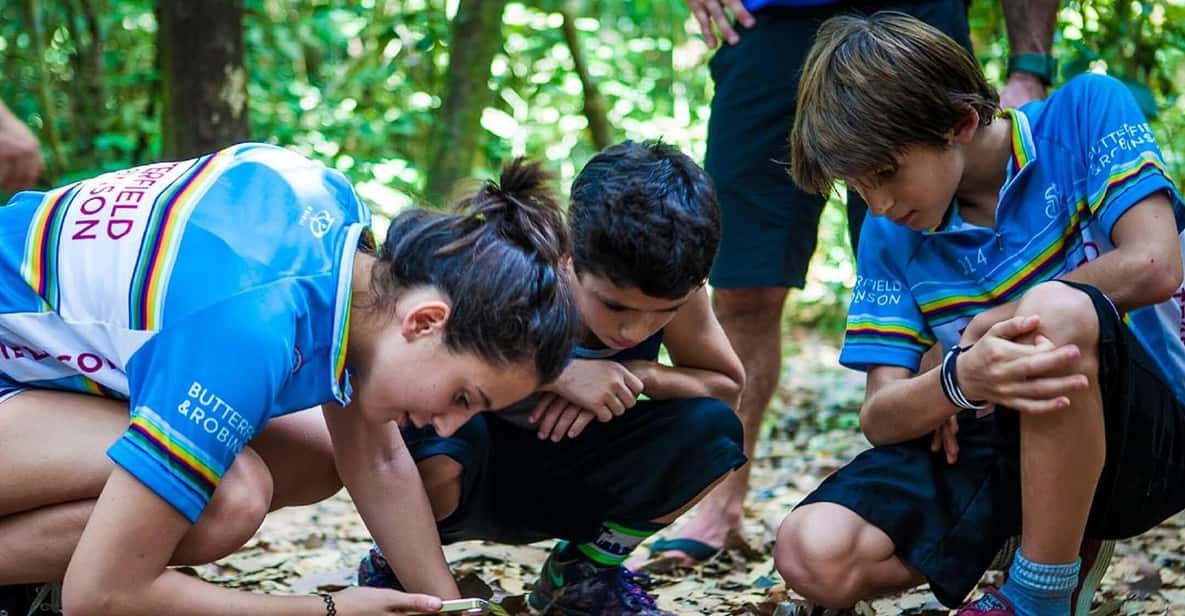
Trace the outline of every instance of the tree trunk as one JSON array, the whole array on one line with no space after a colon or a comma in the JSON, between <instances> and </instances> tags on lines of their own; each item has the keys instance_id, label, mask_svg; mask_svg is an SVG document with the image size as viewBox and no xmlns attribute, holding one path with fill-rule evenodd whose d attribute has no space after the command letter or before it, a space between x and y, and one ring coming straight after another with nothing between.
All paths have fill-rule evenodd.
<instances>
[{"instance_id":1,"label":"tree trunk","mask_svg":"<svg viewBox=\"0 0 1185 616\"><path fill-rule=\"evenodd\" d=\"M559 9L563 19L562 27L565 39L572 57L576 72L582 85L584 100L583 110L588 122L589 133L596 151L602 150L613 143L613 131L608 119L606 102L592 78L577 33L570 8Z\"/></svg>"},{"instance_id":2,"label":"tree trunk","mask_svg":"<svg viewBox=\"0 0 1185 616\"><path fill-rule=\"evenodd\" d=\"M158 57L162 88L162 156L167 159L189 158L249 139L247 96L247 78L244 66L243 0L160 0L158 7Z\"/></svg>"},{"instance_id":3,"label":"tree trunk","mask_svg":"<svg viewBox=\"0 0 1185 616\"><path fill-rule=\"evenodd\" d=\"M41 106L40 113L43 126L43 138L50 152L50 160L43 178L50 184L56 183L57 178L66 168L66 161L63 152L57 124L56 110L52 94L50 77L45 68L45 57L46 45L40 0L27 0L25 6L34 56L37 60L38 82L37 95Z\"/></svg>"},{"instance_id":4,"label":"tree trunk","mask_svg":"<svg viewBox=\"0 0 1185 616\"><path fill-rule=\"evenodd\" d=\"M78 142L72 166L76 168L96 168L96 140L102 129L106 116L104 86L103 38L94 0L80 0L78 11L74 2L66 2L67 22L75 48L71 61L75 74L71 104L74 111L74 122L77 126Z\"/></svg>"},{"instance_id":5,"label":"tree trunk","mask_svg":"<svg viewBox=\"0 0 1185 616\"><path fill-rule=\"evenodd\" d=\"M482 112L493 98L488 84L491 73L491 61L502 43L501 18L507 0L461 0L451 27L449 60L442 106L434 129L426 194L431 201L440 204L444 202L456 182L468 176L474 164L481 131L480 120Z\"/></svg>"}]
</instances>

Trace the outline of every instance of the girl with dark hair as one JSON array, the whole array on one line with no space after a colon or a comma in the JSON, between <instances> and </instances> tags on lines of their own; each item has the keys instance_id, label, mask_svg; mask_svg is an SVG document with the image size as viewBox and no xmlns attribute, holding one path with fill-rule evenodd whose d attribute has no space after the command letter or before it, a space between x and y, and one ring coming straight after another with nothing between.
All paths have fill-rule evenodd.
<instances>
[{"instance_id":1,"label":"girl with dark hair","mask_svg":"<svg viewBox=\"0 0 1185 616\"><path fill-rule=\"evenodd\" d=\"M518 161L461 203L462 214L411 211L394 218L381 250L372 241L367 210L341 175L287 150L246 143L190 161L161 163L115 172L44 193L22 192L0 211L0 462L6 476L0 491L0 594L0 611L23 613L35 608L25 596L48 580L65 580L60 593L66 614L95 614L383 614L436 611L441 599L456 596L419 475L400 435L400 425L430 426L447 435L481 410L505 407L556 377L571 349L575 326L572 299L558 262L569 247L559 211L538 166ZM269 508L313 502L336 492L339 474L371 531L409 586L435 596L359 587L317 597L264 596L214 586L166 567L213 561L236 550L254 533ZM330 440L333 464L308 454ZM295 411L323 404L323 418Z\"/></svg>"}]
</instances>

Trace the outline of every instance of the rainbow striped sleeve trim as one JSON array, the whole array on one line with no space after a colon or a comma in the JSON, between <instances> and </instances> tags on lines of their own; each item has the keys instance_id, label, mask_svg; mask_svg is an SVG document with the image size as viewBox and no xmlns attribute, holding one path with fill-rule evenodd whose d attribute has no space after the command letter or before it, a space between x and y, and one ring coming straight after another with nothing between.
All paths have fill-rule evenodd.
<instances>
[{"instance_id":1,"label":"rainbow striped sleeve trim","mask_svg":"<svg viewBox=\"0 0 1185 616\"><path fill-rule=\"evenodd\" d=\"M129 290L130 329L152 331L159 330L162 323L167 288L186 225L195 207L210 187L234 158L235 148L230 148L197 160L189 172L174 182L160 198L150 214Z\"/></svg>"},{"instance_id":2,"label":"rainbow striped sleeve trim","mask_svg":"<svg viewBox=\"0 0 1185 616\"><path fill-rule=\"evenodd\" d=\"M68 206L77 190L78 184L51 191L46 195L31 222L25 244L26 248L22 265L22 274L28 284L44 300L43 311L56 310L60 304L60 293L58 277L58 249L62 226L68 210Z\"/></svg>"},{"instance_id":3,"label":"rainbow striped sleeve trim","mask_svg":"<svg viewBox=\"0 0 1185 616\"><path fill-rule=\"evenodd\" d=\"M887 345L914 351L927 349L937 341L934 337L921 331L907 321L865 314L849 316L846 329L846 344L864 344Z\"/></svg>"},{"instance_id":4,"label":"rainbow striped sleeve trim","mask_svg":"<svg viewBox=\"0 0 1185 616\"><path fill-rule=\"evenodd\" d=\"M335 303L335 311L331 351L331 378L333 395L340 404L347 405L351 396L347 366L347 357L351 308L354 259L359 239L366 226L358 223L351 225L346 234L338 269L338 282Z\"/></svg>"},{"instance_id":5,"label":"rainbow striped sleeve trim","mask_svg":"<svg viewBox=\"0 0 1185 616\"><path fill-rule=\"evenodd\" d=\"M1091 214L1095 213L1108 202L1112 201L1150 175L1168 176L1163 162L1155 151L1146 150L1139 153L1138 157L1124 164L1113 167L1110 175L1104 183L1088 198Z\"/></svg>"},{"instance_id":6,"label":"rainbow striped sleeve trim","mask_svg":"<svg viewBox=\"0 0 1185 616\"><path fill-rule=\"evenodd\" d=\"M141 406L137 408L125 437L141 451L171 473L176 478L201 502L208 502L226 470L208 458L195 444L182 434L169 426L167 422L149 408Z\"/></svg>"}]
</instances>

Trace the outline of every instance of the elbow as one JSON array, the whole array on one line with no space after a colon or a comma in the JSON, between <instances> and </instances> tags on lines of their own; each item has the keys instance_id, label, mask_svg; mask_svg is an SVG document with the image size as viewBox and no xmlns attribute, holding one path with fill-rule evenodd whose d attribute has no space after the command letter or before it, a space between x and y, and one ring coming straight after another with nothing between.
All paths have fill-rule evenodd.
<instances>
[{"instance_id":1,"label":"elbow","mask_svg":"<svg viewBox=\"0 0 1185 616\"><path fill-rule=\"evenodd\" d=\"M743 369L728 379L721 392L720 399L735 410L739 410L745 387L745 375Z\"/></svg>"},{"instance_id":2,"label":"elbow","mask_svg":"<svg viewBox=\"0 0 1185 616\"><path fill-rule=\"evenodd\" d=\"M1179 256L1175 258L1154 257L1147 260L1146 266L1142 268L1143 275L1141 288L1145 290L1147 295L1145 304L1150 305L1160 303L1169 299L1179 290L1182 284L1183 272L1183 265Z\"/></svg>"},{"instance_id":3,"label":"elbow","mask_svg":"<svg viewBox=\"0 0 1185 616\"><path fill-rule=\"evenodd\" d=\"M874 446L880 446L892 444L893 440L887 432L875 413L873 411L870 404L866 403L861 409L859 414L860 428L867 440Z\"/></svg>"}]
</instances>

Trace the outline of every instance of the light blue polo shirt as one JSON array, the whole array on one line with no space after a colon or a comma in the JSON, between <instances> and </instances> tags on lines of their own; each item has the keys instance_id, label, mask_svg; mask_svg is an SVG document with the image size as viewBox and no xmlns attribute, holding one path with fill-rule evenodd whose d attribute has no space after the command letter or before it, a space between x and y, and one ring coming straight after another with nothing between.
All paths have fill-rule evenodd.
<instances>
[{"instance_id":1,"label":"light blue polo shirt","mask_svg":"<svg viewBox=\"0 0 1185 616\"><path fill-rule=\"evenodd\" d=\"M1167 174L1163 158L1147 122L1127 88L1114 78L1089 74L1076 77L1046 99L1007 112L1012 124L1012 153L1005 183L1000 192L994 229L975 226L960 219L956 202L938 228L918 232L881 217L870 217L862 229L857 274L840 362L861 371L876 365L900 366L917 371L922 354L937 341L945 350L958 343L961 333L975 315L996 305L1019 299L1034 284L1057 278L1115 248L1110 238L1116 223L1127 210L1150 195L1167 191L1173 204L1178 233L1185 227L1185 203ZM1185 309L1185 289L1180 289L1169 301L1131 311L1124 319L1158 366L1179 400L1185 402Z\"/></svg>"},{"instance_id":2,"label":"light blue polo shirt","mask_svg":"<svg viewBox=\"0 0 1185 616\"><path fill-rule=\"evenodd\" d=\"M131 411L129 430L109 450L111 458L192 521L196 521L233 459L270 418L333 400L347 404L350 392L345 362L353 264L359 241L369 222L369 213L342 175L295 153L265 144L243 144L192 160L158 163L110 173L47 192L22 192L0 211L0 386L57 389L128 400Z\"/></svg>"}]
</instances>

